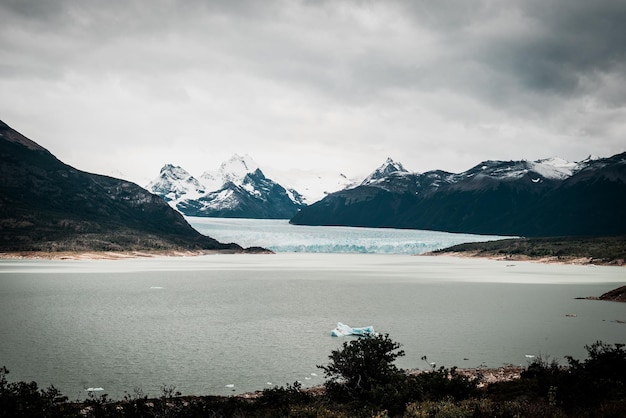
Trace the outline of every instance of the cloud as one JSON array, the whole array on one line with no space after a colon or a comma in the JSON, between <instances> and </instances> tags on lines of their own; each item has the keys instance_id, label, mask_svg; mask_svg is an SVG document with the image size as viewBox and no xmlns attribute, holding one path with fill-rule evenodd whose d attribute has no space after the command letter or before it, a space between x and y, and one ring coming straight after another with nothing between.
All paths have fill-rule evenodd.
<instances>
[{"instance_id":1,"label":"cloud","mask_svg":"<svg viewBox=\"0 0 626 418\"><path fill-rule=\"evenodd\" d=\"M540 158L557 154L570 159L581 159L590 153L606 155L624 150L626 79L626 25L626 4L622 1L603 0L503 1L480 0L402 1L308 1L302 0L244 1L128 1L19 0L0 3L0 90L0 111L6 122L47 146L61 158L83 169L104 171L111 165L137 179L156 175L161 164L171 161L197 173L214 167L233 153L248 153L262 164L337 167L366 174L390 155L418 172L430 169L462 170L485 158Z\"/></svg>"}]
</instances>

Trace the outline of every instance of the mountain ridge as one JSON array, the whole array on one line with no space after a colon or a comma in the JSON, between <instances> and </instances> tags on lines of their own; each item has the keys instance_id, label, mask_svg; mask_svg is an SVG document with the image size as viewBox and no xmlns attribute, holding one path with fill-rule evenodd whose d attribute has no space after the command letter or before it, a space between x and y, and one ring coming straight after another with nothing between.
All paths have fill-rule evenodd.
<instances>
[{"instance_id":1,"label":"mountain ridge","mask_svg":"<svg viewBox=\"0 0 626 418\"><path fill-rule=\"evenodd\" d=\"M46 149L8 126L5 122L0 122L0 155L2 162L0 168L0 251L88 251L163 250L214 250L242 252L242 248L236 244L224 244L201 234L190 226L180 214L169 207L161 198L130 182L106 176L81 171L62 162Z\"/></svg>"},{"instance_id":2,"label":"mountain ridge","mask_svg":"<svg viewBox=\"0 0 626 418\"><path fill-rule=\"evenodd\" d=\"M390 172L372 182L365 181L356 187L336 192L301 210L290 222L302 225L332 225L424 229L466 233L527 236L586 235L616 235L626 233L626 224L619 208L626 203L626 152L607 158L589 158L575 164L553 158L534 161L484 161L461 173L453 173L437 170L421 173L410 173L400 170ZM382 166L390 166L389 159Z\"/></svg>"},{"instance_id":3,"label":"mountain ridge","mask_svg":"<svg viewBox=\"0 0 626 418\"><path fill-rule=\"evenodd\" d=\"M217 171L205 171L198 180L181 167L167 164L162 168L159 177L148 184L147 189L163 197L174 208L186 216L194 216L240 218L289 219L305 206L303 197L295 190L286 188L266 176L255 161L248 155L241 156L235 153L229 160L222 163Z\"/></svg>"}]
</instances>

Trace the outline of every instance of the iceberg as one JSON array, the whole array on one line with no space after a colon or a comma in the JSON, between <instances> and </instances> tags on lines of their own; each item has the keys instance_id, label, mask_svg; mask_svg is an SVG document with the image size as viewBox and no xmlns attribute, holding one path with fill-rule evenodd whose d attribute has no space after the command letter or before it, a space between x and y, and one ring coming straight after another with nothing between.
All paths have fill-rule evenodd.
<instances>
[{"instance_id":1,"label":"iceberg","mask_svg":"<svg viewBox=\"0 0 626 418\"><path fill-rule=\"evenodd\" d=\"M331 335L335 337L341 337L350 335L363 336L369 337L372 336L376 336L377 334L372 326L361 327L359 328L354 328L340 322L338 322L336 328L331 331Z\"/></svg>"}]
</instances>

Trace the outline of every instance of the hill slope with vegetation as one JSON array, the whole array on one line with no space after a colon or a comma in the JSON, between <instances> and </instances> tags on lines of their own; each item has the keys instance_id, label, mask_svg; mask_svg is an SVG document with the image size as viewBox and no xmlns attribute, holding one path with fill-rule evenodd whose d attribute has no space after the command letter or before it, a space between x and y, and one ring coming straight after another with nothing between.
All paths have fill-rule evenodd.
<instances>
[{"instance_id":1,"label":"hill slope with vegetation","mask_svg":"<svg viewBox=\"0 0 626 418\"><path fill-rule=\"evenodd\" d=\"M47 150L0 121L0 219L0 251L118 251L141 250L216 250L243 251L238 244L224 244L201 234L190 226L183 217L159 197L150 193L133 183L105 176L80 171L60 161Z\"/></svg>"},{"instance_id":2,"label":"hill slope with vegetation","mask_svg":"<svg viewBox=\"0 0 626 418\"><path fill-rule=\"evenodd\" d=\"M626 236L616 236L614 237L566 237L518 238L484 242L465 243L435 251L431 254L437 255L446 254L457 254L482 257L516 259L522 259L561 262L574 262L610 265L623 265L626 258Z\"/></svg>"}]
</instances>

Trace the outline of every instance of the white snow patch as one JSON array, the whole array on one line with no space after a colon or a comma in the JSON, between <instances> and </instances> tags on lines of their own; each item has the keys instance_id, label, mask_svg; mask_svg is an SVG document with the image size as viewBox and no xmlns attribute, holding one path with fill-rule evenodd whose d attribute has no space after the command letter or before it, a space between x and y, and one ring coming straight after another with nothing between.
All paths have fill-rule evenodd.
<instances>
[{"instance_id":1,"label":"white snow patch","mask_svg":"<svg viewBox=\"0 0 626 418\"><path fill-rule=\"evenodd\" d=\"M570 162L558 157L553 157L551 158L543 159L532 162L528 162L530 169L545 178L552 179L559 179L561 180L569 177L575 173L579 168L581 164L574 162Z\"/></svg>"}]
</instances>

